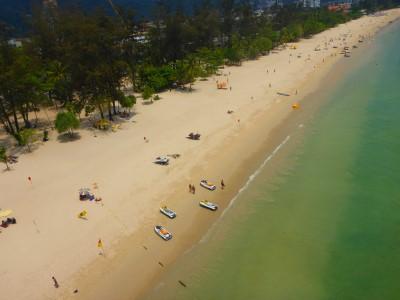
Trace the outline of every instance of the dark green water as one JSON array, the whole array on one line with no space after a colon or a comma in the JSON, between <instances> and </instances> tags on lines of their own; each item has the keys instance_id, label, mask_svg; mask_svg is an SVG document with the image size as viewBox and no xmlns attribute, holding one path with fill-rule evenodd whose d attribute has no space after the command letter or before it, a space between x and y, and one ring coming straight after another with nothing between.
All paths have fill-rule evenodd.
<instances>
[{"instance_id":1,"label":"dark green water","mask_svg":"<svg viewBox=\"0 0 400 300\"><path fill-rule=\"evenodd\" d=\"M381 300L400 299L400 24L395 24L380 34L371 52L339 81L317 113L300 128L295 129L285 146L291 154L278 153L234 203L232 207L216 225L202 242L189 252L162 278L162 283L146 298L151 299L241 299L306 300ZM186 289L179 285L177 280L183 280L187 285Z\"/></svg>"}]
</instances>

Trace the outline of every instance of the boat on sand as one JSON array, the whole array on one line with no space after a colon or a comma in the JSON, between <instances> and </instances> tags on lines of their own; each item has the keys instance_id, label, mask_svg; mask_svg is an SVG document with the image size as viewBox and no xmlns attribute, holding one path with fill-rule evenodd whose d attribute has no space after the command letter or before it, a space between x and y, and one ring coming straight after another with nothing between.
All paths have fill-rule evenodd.
<instances>
[{"instance_id":1,"label":"boat on sand","mask_svg":"<svg viewBox=\"0 0 400 300\"><path fill-rule=\"evenodd\" d=\"M215 211L218 209L218 206L215 204L206 200L203 201L201 201L200 200L199 205L202 207L206 208L210 210Z\"/></svg>"},{"instance_id":2,"label":"boat on sand","mask_svg":"<svg viewBox=\"0 0 400 300\"><path fill-rule=\"evenodd\" d=\"M160 207L160 212L165 215L171 219L175 218L176 217L176 213L172 210L167 207L168 206L162 206L164 207Z\"/></svg>"},{"instance_id":3,"label":"boat on sand","mask_svg":"<svg viewBox=\"0 0 400 300\"><path fill-rule=\"evenodd\" d=\"M201 180L200 182L200 186L201 186L211 191L212 191L216 190L216 186L211 182L207 180Z\"/></svg>"},{"instance_id":4,"label":"boat on sand","mask_svg":"<svg viewBox=\"0 0 400 300\"><path fill-rule=\"evenodd\" d=\"M160 225L156 225L154 228L155 233L163 239L167 241L171 239L172 239L172 234L164 227Z\"/></svg>"}]
</instances>

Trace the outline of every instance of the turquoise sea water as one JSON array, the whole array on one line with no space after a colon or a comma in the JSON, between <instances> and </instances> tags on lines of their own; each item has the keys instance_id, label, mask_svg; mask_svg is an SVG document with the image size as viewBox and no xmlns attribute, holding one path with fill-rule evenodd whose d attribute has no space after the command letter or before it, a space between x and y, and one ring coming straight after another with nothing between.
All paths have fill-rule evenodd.
<instances>
[{"instance_id":1,"label":"turquoise sea water","mask_svg":"<svg viewBox=\"0 0 400 300\"><path fill-rule=\"evenodd\" d=\"M400 24L395 24L380 33L373 49L355 64L354 68L344 74L325 98L319 110L291 134L291 138L285 145L288 153L277 153L276 162L268 164L203 240L183 257L163 276L159 285L145 299L248 299L297 300L383 300L400 299L400 43ZM178 280L185 282L186 288L179 285Z\"/></svg>"}]
</instances>

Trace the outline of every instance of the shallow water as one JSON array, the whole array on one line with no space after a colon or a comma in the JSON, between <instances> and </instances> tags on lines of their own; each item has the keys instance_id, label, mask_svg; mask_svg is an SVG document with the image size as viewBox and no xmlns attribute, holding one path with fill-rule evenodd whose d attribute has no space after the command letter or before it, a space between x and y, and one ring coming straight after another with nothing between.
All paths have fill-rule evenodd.
<instances>
[{"instance_id":1,"label":"shallow water","mask_svg":"<svg viewBox=\"0 0 400 300\"><path fill-rule=\"evenodd\" d=\"M290 155L277 153L286 157L264 167L257 177L239 197L232 207L201 242L184 256L164 275L160 284L145 299L272 299L276 300L367 299L400 299L400 176L400 24L395 24L380 33L373 49L339 80L323 101L319 111L300 128L293 132L287 145ZM177 280L182 280L188 287L180 286Z\"/></svg>"}]
</instances>

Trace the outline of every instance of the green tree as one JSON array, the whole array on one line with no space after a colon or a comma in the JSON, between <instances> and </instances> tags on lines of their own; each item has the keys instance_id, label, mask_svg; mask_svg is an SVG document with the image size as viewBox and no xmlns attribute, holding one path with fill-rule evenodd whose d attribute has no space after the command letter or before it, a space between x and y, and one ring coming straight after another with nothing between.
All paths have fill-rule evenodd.
<instances>
[{"instance_id":1,"label":"green tree","mask_svg":"<svg viewBox=\"0 0 400 300\"><path fill-rule=\"evenodd\" d=\"M152 87L146 85L143 90L142 94L142 98L145 100L150 100L153 95L155 91L154 90Z\"/></svg>"},{"instance_id":2,"label":"green tree","mask_svg":"<svg viewBox=\"0 0 400 300\"><path fill-rule=\"evenodd\" d=\"M128 109L128 111L129 113L131 109L136 103L136 97L133 95L129 96L124 96L120 99L119 103L120 102L121 107L125 108L123 109Z\"/></svg>"},{"instance_id":3,"label":"green tree","mask_svg":"<svg viewBox=\"0 0 400 300\"><path fill-rule=\"evenodd\" d=\"M72 136L73 134L73 129L75 129L79 128L80 124L79 120L73 112L68 111L66 112L62 112L58 113L55 122L55 127L60 134L68 131L69 135Z\"/></svg>"},{"instance_id":4,"label":"green tree","mask_svg":"<svg viewBox=\"0 0 400 300\"><path fill-rule=\"evenodd\" d=\"M284 44L288 43L288 42L292 41L292 37L289 31L285 26L281 31L280 40L281 43Z\"/></svg>"},{"instance_id":5,"label":"green tree","mask_svg":"<svg viewBox=\"0 0 400 300\"><path fill-rule=\"evenodd\" d=\"M7 170L11 170L10 169L8 162L8 156L6 152L6 148L4 146L0 146L0 161L4 163L6 166Z\"/></svg>"},{"instance_id":6,"label":"green tree","mask_svg":"<svg viewBox=\"0 0 400 300\"><path fill-rule=\"evenodd\" d=\"M31 152L31 145L38 139L36 130L31 128L25 128L21 130L19 134L19 144L22 146L27 146L29 152Z\"/></svg>"}]
</instances>

